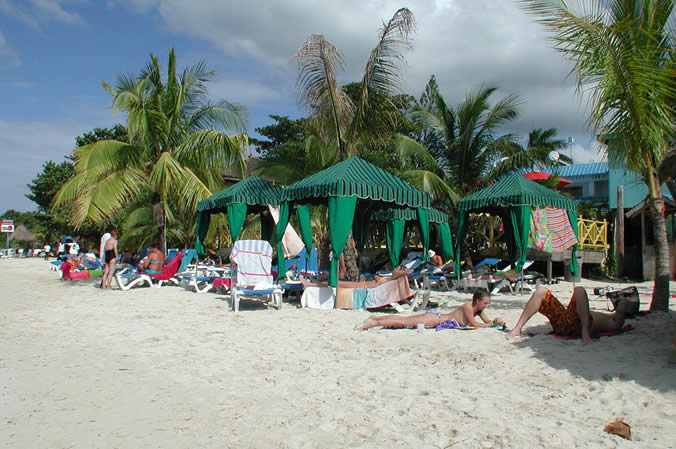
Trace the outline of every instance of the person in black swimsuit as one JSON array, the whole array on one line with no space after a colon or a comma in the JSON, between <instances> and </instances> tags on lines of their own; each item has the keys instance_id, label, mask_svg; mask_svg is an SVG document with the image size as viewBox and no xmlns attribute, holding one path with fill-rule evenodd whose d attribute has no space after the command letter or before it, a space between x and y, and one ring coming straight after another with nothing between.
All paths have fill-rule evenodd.
<instances>
[{"instance_id":1,"label":"person in black swimsuit","mask_svg":"<svg viewBox=\"0 0 676 449\"><path fill-rule=\"evenodd\" d=\"M106 242L104 247L106 268L102 282L102 289L111 289L112 277L115 272L115 268L118 256L117 241L120 233L116 230L111 231L111 237Z\"/></svg>"}]
</instances>

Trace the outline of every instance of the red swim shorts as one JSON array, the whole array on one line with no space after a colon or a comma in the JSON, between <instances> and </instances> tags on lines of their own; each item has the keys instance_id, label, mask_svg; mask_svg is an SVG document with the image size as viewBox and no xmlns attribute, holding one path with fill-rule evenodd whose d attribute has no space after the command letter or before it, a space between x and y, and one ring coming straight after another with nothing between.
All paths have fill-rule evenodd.
<instances>
[{"instance_id":1,"label":"red swim shorts","mask_svg":"<svg viewBox=\"0 0 676 449\"><path fill-rule=\"evenodd\" d=\"M548 289L546 295L539 308L538 312L546 316L549 320L555 334L564 337L575 337L579 338L581 335L581 322L577 313L574 299L572 296L567 307L564 307L552 294Z\"/></svg>"}]
</instances>

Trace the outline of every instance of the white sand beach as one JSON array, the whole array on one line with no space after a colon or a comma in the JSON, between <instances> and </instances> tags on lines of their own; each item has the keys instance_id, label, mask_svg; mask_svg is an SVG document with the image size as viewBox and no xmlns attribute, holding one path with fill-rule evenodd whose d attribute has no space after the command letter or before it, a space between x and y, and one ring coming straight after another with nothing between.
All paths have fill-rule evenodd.
<instances>
[{"instance_id":1,"label":"white sand beach","mask_svg":"<svg viewBox=\"0 0 676 449\"><path fill-rule=\"evenodd\" d=\"M0 260L0 447L13 448L540 448L676 448L676 365L668 365L676 323L676 299L670 313L652 313L629 321L635 330L618 336L600 338L590 345L546 335L549 329L546 319L536 314L525 328L542 334L508 341L500 330L484 329L468 331L354 330L354 326L368 318L368 312L298 309L293 301L279 311L243 302L239 314L229 311L225 295L192 293L177 287L139 288L128 292L99 290L93 281L63 282L39 259ZM528 296L495 295L486 313L514 325ZM633 442L603 432L604 426L618 417L631 426ZM451 308L469 300L470 294L433 292L435 298L449 297ZM566 303L573 284L562 282L551 288ZM592 309L605 310L605 300L592 296ZM585 280L582 284L588 288L609 285ZM652 282L638 284L641 291L651 291ZM643 296L643 308L647 308L650 298Z\"/></svg>"}]
</instances>

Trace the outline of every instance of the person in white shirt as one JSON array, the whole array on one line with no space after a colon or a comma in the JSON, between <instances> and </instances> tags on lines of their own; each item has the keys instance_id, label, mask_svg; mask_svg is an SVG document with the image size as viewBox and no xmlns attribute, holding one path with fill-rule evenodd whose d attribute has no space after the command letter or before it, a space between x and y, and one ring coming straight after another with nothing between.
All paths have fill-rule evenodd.
<instances>
[{"instance_id":1,"label":"person in white shirt","mask_svg":"<svg viewBox=\"0 0 676 449\"><path fill-rule=\"evenodd\" d=\"M116 229L112 225L107 228L105 233L101 236L100 244L99 259L103 267L103 274L101 282L101 288L104 289L104 281L106 278L106 270L108 269L108 265L105 259L105 246L107 241L112 237L112 232Z\"/></svg>"},{"instance_id":2,"label":"person in white shirt","mask_svg":"<svg viewBox=\"0 0 676 449\"><path fill-rule=\"evenodd\" d=\"M60 240L57 247L57 259L61 260L62 256L65 254L66 250L65 244L63 240Z\"/></svg>"},{"instance_id":3,"label":"person in white shirt","mask_svg":"<svg viewBox=\"0 0 676 449\"><path fill-rule=\"evenodd\" d=\"M69 254L75 256L77 256L79 252L80 248L79 244L77 242L73 242L70 246Z\"/></svg>"},{"instance_id":4,"label":"person in white shirt","mask_svg":"<svg viewBox=\"0 0 676 449\"><path fill-rule=\"evenodd\" d=\"M44 248L43 246L44 256L44 260L48 260L49 254L51 250L51 245L47 244L45 244Z\"/></svg>"}]
</instances>

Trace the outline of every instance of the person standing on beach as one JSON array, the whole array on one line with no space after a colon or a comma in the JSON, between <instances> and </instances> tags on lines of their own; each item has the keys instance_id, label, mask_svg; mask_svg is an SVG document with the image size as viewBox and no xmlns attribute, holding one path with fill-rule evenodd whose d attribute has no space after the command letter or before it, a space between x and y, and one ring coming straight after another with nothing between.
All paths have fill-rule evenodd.
<instances>
[{"instance_id":1,"label":"person standing on beach","mask_svg":"<svg viewBox=\"0 0 676 449\"><path fill-rule=\"evenodd\" d=\"M57 247L57 260L62 260L63 256L66 252L65 243L62 237L59 241Z\"/></svg>"},{"instance_id":2,"label":"person standing on beach","mask_svg":"<svg viewBox=\"0 0 676 449\"><path fill-rule=\"evenodd\" d=\"M104 251L106 263L105 266L107 267L102 281L103 283L103 289L111 289L112 278L115 271L115 268L118 256L117 241L119 234L117 230L112 230L111 237L107 239L104 247Z\"/></svg>"},{"instance_id":3,"label":"person standing on beach","mask_svg":"<svg viewBox=\"0 0 676 449\"><path fill-rule=\"evenodd\" d=\"M51 251L51 245L48 243L47 242L44 246L43 250L44 252L44 260L48 260L50 251Z\"/></svg>"},{"instance_id":4,"label":"person standing on beach","mask_svg":"<svg viewBox=\"0 0 676 449\"><path fill-rule=\"evenodd\" d=\"M553 295L550 290L544 287L538 287L529 299L515 327L508 333L508 337L514 337L519 336L525 323L538 311L549 319L555 335L566 337L581 338L585 344L592 343L591 337L599 333L616 331L622 328L627 303L626 298L619 302L614 313L593 312L589 310L589 301L587 293L583 287L575 287L573 295L567 307L563 306Z\"/></svg>"},{"instance_id":5,"label":"person standing on beach","mask_svg":"<svg viewBox=\"0 0 676 449\"><path fill-rule=\"evenodd\" d=\"M104 289L105 285L106 273L107 267L105 255L105 249L106 243L112 236L112 232L116 230L113 226L109 225L106 230L106 231L102 236L100 240L99 253L99 260L102 265L103 269L103 273L101 283L101 288Z\"/></svg>"}]
</instances>

